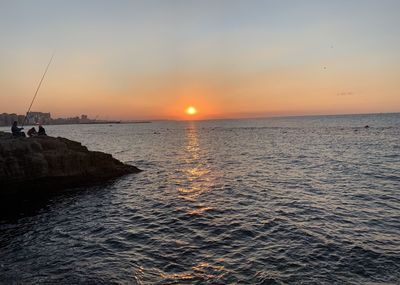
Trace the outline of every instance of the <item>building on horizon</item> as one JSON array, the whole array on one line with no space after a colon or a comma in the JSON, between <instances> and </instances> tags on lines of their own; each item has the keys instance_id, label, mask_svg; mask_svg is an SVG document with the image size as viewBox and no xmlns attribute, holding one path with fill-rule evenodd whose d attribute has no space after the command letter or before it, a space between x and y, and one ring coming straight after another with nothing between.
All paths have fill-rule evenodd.
<instances>
[{"instance_id":1,"label":"building on horizon","mask_svg":"<svg viewBox=\"0 0 400 285\"><path fill-rule=\"evenodd\" d=\"M17 121L19 125L23 124L23 122L25 118L26 117L22 115L18 115L14 113L11 114L3 113L1 114L0 115L0 126L11 126L15 120L16 121Z\"/></svg>"},{"instance_id":2,"label":"building on horizon","mask_svg":"<svg viewBox=\"0 0 400 285\"><path fill-rule=\"evenodd\" d=\"M67 118L58 118L52 119L50 113L38 112L29 112L25 119L25 115L18 115L14 113L11 114L5 113L0 114L0 126L11 126L14 121L18 121L18 125L35 125L39 124L48 125L77 124L82 124L95 123L97 120L90 119L87 115L83 114L79 117L79 116Z\"/></svg>"},{"instance_id":3,"label":"building on horizon","mask_svg":"<svg viewBox=\"0 0 400 285\"><path fill-rule=\"evenodd\" d=\"M50 113L36 112L29 112L27 116L26 123L31 125L40 124L51 124L52 119Z\"/></svg>"},{"instance_id":4,"label":"building on horizon","mask_svg":"<svg viewBox=\"0 0 400 285\"><path fill-rule=\"evenodd\" d=\"M80 119L80 123L90 123L91 121L88 117L87 115L82 114Z\"/></svg>"}]
</instances>

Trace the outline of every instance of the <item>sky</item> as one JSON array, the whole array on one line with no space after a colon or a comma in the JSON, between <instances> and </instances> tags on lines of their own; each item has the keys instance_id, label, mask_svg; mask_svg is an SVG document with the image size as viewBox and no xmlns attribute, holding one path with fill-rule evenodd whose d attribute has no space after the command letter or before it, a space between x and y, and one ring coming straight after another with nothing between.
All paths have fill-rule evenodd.
<instances>
[{"instance_id":1,"label":"sky","mask_svg":"<svg viewBox=\"0 0 400 285\"><path fill-rule=\"evenodd\" d=\"M396 0L147 0L140 1L126 0L104 1L100 0L0 0L0 112L24 114L51 55L55 50L55 56L31 111L51 112L52 117L67 117L86 114L93 118L131 120L154 119L203 119L325 114L400 112L400 40L398 28L400 24L400 1ZM183 111L191 105L199 112L191 117Z\"/></svg>"}]
</instances>

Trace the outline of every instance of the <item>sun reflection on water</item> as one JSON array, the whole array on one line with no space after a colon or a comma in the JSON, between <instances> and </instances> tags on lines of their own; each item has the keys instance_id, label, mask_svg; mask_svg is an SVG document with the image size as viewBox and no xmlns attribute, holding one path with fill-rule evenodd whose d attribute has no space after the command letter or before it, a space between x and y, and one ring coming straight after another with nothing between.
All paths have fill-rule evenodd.
<instances>
[{"instance_id":1,"label":"sun reflection on water","mask_svg":"<svg viewBox=\"0 0 400 285\"><path fill-rule=\"evenodd\" d=\"M160 276L164 279L181 280L186 280L193 279L193 275L189 273L161 273Z\"/></svg>"},{"instance_id":2,"label":"sun reflection on water","mask_svg":"<svg viewBox=\"0 0 400 285\"><path fill-rule=\"evenodd\" d=\"M171 273L160 272L160 276L165 280L171 280L174 285L176 281L186 282L190 280L192 281L197 280L197 281L202 280L218 280L222 278L228 271L223 265L214 264L216 265L211 264L207 262L202 261L192 267L193 272L189 272Z\"/></svg>"},{"instance_id":3,"label":"sun reflection on water","mask_svg":"<svg viewBox=\"0 0 400 285\"><path fill-rule=\"evenodd\" d=\"M197 208L189 212L190 215L200 215L207 211L209 211L213 209L212 207L202 206L204 205L199 205Z\"/></svg>"},{"instance_id":4,"label":"sun reflection on water","mask_svg":"<svg viewBox=\"0 0 400 285\"><path fill-rule=\"evenodd\" d=\"M176 186L175 190L180 201L175 207L175 210L189 218L184 220L186 225L195 224L207 217L215 210L215 201L210 198L212 192L216 187L217 180L221 172L213 168L210 162L208 149L201 137L201 132L195 122L189 124L185 130L185 140L179 152L179 167L176 171L171 182ZM196 260L190 265L192 270L160 270L160 275L167 283L176 284L187 284L196 281L203 281L218 280L224 276L228 271L224 266L225 261L216 259L213 255L209 255L202 259ZM193 233L195 237L184 237L182 240L173 242L179 249L190 252L195 248L202 231L200 228L197 233ZM184 238L188 238L188 241L184 242Z\"/></svg>"},{"instance_id":5,"label":"sun reflection on water","mask_svg":"<svg viewBox=\"0 0 400 285\"><path fill-rule=\"evenodd\" d=\"M197 129L196 125L193 122L186 130L186 137L187 143L186 148L188 155L187 160L191 161L196 160L198 160L200 156L200 147L198 138Z\"/></svg>"},{"instance_id":6,"label":"sun reflection on water","mask_svg":"<svg viewBox=\"0 0 400 285\"><path fill-rule=\"evenodd\" d=\"M212 210L212 208L203 201L199 201L202 195L210 191L212 188L214 181L210 168L205 158L204 151L201 147L199 140L199 133L195 123L191 123L186 130L186 144L182 158L183 164L183 168L181 169L182 177L178 177L177 184L181 186L177 188L179 198L192 203L187 210L189 215L200 215L207 211Z\"/></svg>"}]
</instances>

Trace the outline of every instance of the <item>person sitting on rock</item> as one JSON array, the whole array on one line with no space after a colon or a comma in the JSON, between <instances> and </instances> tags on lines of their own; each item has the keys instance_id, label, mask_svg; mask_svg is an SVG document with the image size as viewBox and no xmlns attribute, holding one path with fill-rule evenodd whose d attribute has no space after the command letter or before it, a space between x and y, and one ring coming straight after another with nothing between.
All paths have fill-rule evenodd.
<instances>
[{"instance_id":1,"label":"person sitting on rock","mask_svg":"<svg viewBox=\"0 0 400 285\"><path fill-rule=\"evenodd\" d=\"M39 125L38 131L38 135L42 136L46 136L47 135L45 130L43 126L41 125Z\"/></svg>"},{"instance_id":2,"label":"person sitting on rock","mask_svg":"<svg viewBox=\"0 0 400 285\"><path fill-rule=\"evenodd\" d=\"M21 131L25 128L22 127L22 128L17 127L18 123L19 122L15 121L14 122L11 128L12 134L15 137L24 137L26 136L24 132Z\"/></svg>"},{"instance_id":3,"label":"person sitting on rock","mask_svg":"<svg viewBox=\"0 0 400 285\"><path fill-rule=\"evenodd\" d=\"M38 134L35 128L33 126L32 128L28 130L27 134L29 137L36 136Z\"/></svg>"}]
</instances>

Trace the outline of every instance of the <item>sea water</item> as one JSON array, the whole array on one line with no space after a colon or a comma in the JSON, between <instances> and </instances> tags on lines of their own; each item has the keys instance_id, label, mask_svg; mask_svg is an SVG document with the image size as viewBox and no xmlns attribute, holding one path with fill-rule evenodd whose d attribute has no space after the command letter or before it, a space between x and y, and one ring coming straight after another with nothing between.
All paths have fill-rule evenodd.
<instances>
[{"instance_id":1,"label":"sea water","mask_svg":"<svg viewBox=\"0 0 400 285\"><path fill-rule=\"evenodd\" d=\"M124 124L47 126L48 135L65 137L82 142L91 150L104 151L125 162L140 167L144 172L122 177L106 184L64 192L44 198L39 202L25 201L12 216L0 216L0 283L95 284L347 284L400 283L400 114L377 114L372 115L299 117L243 120L190 121L186 122L163 121L144 124Z\"/></svg>"}]
</instances>

